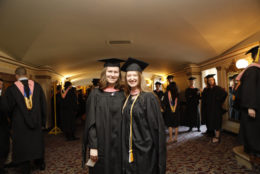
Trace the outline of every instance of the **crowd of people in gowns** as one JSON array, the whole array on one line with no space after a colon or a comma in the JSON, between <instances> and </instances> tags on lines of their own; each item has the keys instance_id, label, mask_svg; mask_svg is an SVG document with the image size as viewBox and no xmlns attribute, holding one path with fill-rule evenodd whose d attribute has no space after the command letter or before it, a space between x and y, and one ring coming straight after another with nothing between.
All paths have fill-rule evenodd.
<instances>
[{"instance_id":1,"label":"crowd of people in gowns","mask_svg":"<svg viewBox=\"0 0 260 174\"><path fill-rule=\"evenodd\" d=\"M99 79L93 79L93 87L87 89L87 96L74 88L70 82L64 83L64 91L59 85L55 94L57 124L62 130L67 141L71 141L79 139L75 136L76 118L84 116L85 123L82 146L82 168L89 167L89 174L166 174L166 143L176 143L178 139L178 127L180 126L181 106L179 91L173 75L167 77L168 85L163 93L160 82L155 82L156 88L153 92L146 86L142 73L148 64L140 60L129 58L125 61L117 58L99 60L105 64ZM15 72L16 82L3 92L3 79L0 80L0 174L5 173L4 164L10 150L12 150L12 163L17 164L22 174L31 174L32 168L41 170L45 169L43 129L46 122L46 97L39 83L27 78L27 70L23 67L18 67ZM232 89L232 104L241 113L239 138L244 146L244 151L250 155L250 159L259 163L260 155L260 123L259 118L260 78L259 45L249 50L246 54L250 53L254 62L234 78L238 83ZM200 125L205 123L207 130L204 134L211 137L211 143L220 143L221 137L222 117L228 111L223 107L228 93L223 88L217 85L213 74L209 74L204 79L206 87L202 90L195 87L195 77L188 78L189 84L185 92L185 116L188 121L189 133L195 126L200 133ZM125 80L122 79L121 71L125 71ZM166 140L166 127L170 136ZM12 140L12 145L10 149L10 136ZM120 66L123 61L124 65Z\"/></svg>"}]
</instances>

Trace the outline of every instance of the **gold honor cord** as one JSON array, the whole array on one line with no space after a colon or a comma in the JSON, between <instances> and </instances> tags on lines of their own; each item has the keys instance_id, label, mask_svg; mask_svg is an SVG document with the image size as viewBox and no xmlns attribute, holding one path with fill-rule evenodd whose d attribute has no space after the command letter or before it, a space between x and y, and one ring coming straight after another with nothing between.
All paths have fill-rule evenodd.
<instances>
[{"instance_id":1,"label":"gold honor cord","mask_svg":"<svg viewBox=\"0 0 260 174\"><path fill-rule=\"evenodd\" d=\"M255 61L257 64L259 60L260 45L260 41L259 44L257 55Z\"/></svg>"},{"instance_id":2,"label":"gold honor cord","mask_svg":"<svg viewBox=\"0 0 260 174\"><path fill-rule=\"evenodd\" d=\"M138 94L134 100L131 106L130 113L130 130L129 145L129 163L132 163L134 161L133 150L132 142L133 136L133 111L132 113L134 105L138 98L140 94ZM123 109L124 111L124 107L125 108L130 96L131 95L129 95L126 100L124 104Z\"/></svg>"},{"instance_id":3,"label":"gold honor cord","mask_svg":"<svg viewBox=\"0 0 260 174\"><path fill-rule=\"evenodd\" d=\"M27 109L30 110L32 109L32 96L31 93L28 99L25 95L24 99L26 104Z\"/></svg>"}]
</instances>

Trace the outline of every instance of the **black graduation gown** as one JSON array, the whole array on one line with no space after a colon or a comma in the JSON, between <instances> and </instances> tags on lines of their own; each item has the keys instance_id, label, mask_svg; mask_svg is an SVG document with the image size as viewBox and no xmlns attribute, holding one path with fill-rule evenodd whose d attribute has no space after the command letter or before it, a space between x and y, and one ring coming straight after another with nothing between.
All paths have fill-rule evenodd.
<instances>
[{"instance_id":1,"label":"black graduation gown","mask_svg":"<svg viewBox=\"0 0 260 174\"><path fill-rule=\"evenodd\" d=\"M241 116L240 129L240 133L239 135L240 139L244 145L247 152L260 155L260 112L259 114L260 108L260 68L254 67L249 67L244 73L241 79L241 84L239 88L240 105ZM256 110L256 119L252 118L248 115L248 111L249 107Z\"/></svg>"},{"instance_id":2,"label":"black graduation gown","mask_svg":"<svg viewBox=\"0 0 260 174\"><path fill-rule=\"evenodd\" d=\"M160 101L161 102L164 95L163 91L160 90L159 92L155 90L154 91L154 92L158 97Z\"/></svg>"},{"instance_id":3,"label":"black graduation gown","mask_svg":"<svg viewBox=\"0 0 260 174\"><path fill-rule=\"evenodd\" d=\"M205 105L206 101L205 103L206 99L206 95L205 95L207 90L208 90L207 86L206 88L204 88L201 94L201 124L204 125L206 124L206 117L207 119L206 114L206 109Z\"/></svg>"},{"instance_id":4,"label":"black graduation gown","mask_svg":"<svg viewBox=\"0 0 260 174\"><path fill-rule=\"evenodd\" d=\"M141 94L136 101L133 108L133 140L132 138L133 146L133 153L134 161L131 163L129 163L129 146L130 124L130 110L133 100L129 99L123 111L122 137L123 157L123 174L164 174L166 170L166 141L164 125L158 101L153 93L141 93Z\"/></svg>"},{"instance_id":5,"label":"black graduation gown","mask_svg":"<svg viewBox=\"0 0 260 174\"><path fill-rule=\"evenodd\" d=\"M74 91L73 92L73 88L71 88L67 93L64 99L61 100L61 109L60 111L62 123L62 128L68 139L70 136L70 138L74 136L73 134L75 130L75 124L77 109L77 97Z\"/></svg>"},{"instance_id":6,"label":"black graduation gown","mask_svg":"<svg viewBox=\"0 0 260 174\"><path fill-rule=\"evenodd\" d=\"M189 127L200 127L200 121L199 108L198 108L200 96L200 92L198 88L187 88L185 92L186 104L186 111L187 123Z\"/></svg>"},{"instance_id":7,"label":"black graduation gown","mask_svg":"<svg viewBox=\"0 0 260 174\"><path fill-rule=\"evenodd\" d=\"M61 125L61 112L60 114L61 108L61 102L62 100L61 93L57 93L56 96L56 117L57 125L60 129ZM52 125L54 128L55 124L55 120L54 105L54 96L52 96L51 102L52 108L51 106L53 121L52 119L53 125Z\"/></svg>"},{"instance_id":8,"label":"black graduation gown","mask_svg":"<svg viewBox=\"0 0 260 174\"><path fill-rule=\"evenodd\" d=\"M4 111L2 100L2 96L0 96L0 159L5 159L7 156L8 155L10 142L9 141L9 132L7 116L5 112Z\"/></svg>"},{"instance_id":9,"label":"black graduation gown","mask_svg":"<svg viewBox=\"0 0 260 174\"><path fill-rule=\"evenodd\" d=\"M180 111L179 113L180 107L180 103L179 98L177 101L177 106L175 112L173 113L171 109L169 101L168 92L169 90L171 93L171 94L173 105L175 105L175 99L178 98L178 89L176 83L172 81L170 85L168 85L167 90L165 93L164 99L163 100L163 104L165 112L164 115L165 119L165 123L167 127L174 127L174 128L179 126L180 124Z\"/></svg>"},{"instance_id":10,"label":"black graduation gown","mask_svg":"<svg viewBox=\"0 0 260 174\"><path fill-rule=\"evenodd\" d=\"M215 86L212 88L209 87L205 92L205 102L203 106L205 110L206 122L207 129L211 131L216 130L220 130L222 125L222 116L225 112L225 111L222 107L223 104L227 96L227 92L225 92L225 90L218 86Z\"/></svg>"},{"instance_id":11,"label":"black graduation gown","mask_svg":"<svg viewBox=\"0 0 260 174\"><path fill-rule=\"evenodd\" d=\"M86 154L85 149L87 147L90 149L98 149L98 160L94 167L90 167L89 170L90 174L122 174L122 162L121 139L121 130L122 112L122 108L125 98L124 91L112 92L104 92L98 88L94 88L91 92L87 100L86 107L86 117L83 146L83 164L85 163L84 159Z\"/></svg>"},{"instance_id":12,"label":"black graduation gown","mask_svg":"<svg viewBox=\"0 0 260 174\"><path fill-rule=\"evenodd\" d=\"M12 123L11 128L12 132L13 148L12 150L13 154L12 159L14 163L17 163L36 159L40 159L44 157L44 146L42 128L45 124L46 118L46 99L43 91L41 87L38 83L34 82L34 90L32 99L33 105L32 110L28 110L25 104L24 97L17 87L16 85L11 85L13 86L8 87L4 97L5 108L8 112L8 117L9 115Z\"/></svg>"}]
</instances>

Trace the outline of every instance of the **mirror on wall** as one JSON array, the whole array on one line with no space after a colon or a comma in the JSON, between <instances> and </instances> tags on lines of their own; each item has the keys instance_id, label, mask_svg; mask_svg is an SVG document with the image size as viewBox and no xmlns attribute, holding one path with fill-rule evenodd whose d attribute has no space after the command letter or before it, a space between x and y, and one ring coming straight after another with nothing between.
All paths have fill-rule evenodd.
<instances>
[{"instance_id":1,"label":"mirror on wall","mask_svg":"<svg viewBox=\"0 0 260 174\"><path fill-rule=\"evenodd\" d=\"M240 113L234 102L235 100L236 87L237 87L239 82L236 79L237 75L243 70L236 67L236 62L234 59L231 64L227 70L227 74L228 96L228 118L230 121L239 122L240 122Z\"/></svg>"}]
</instances>

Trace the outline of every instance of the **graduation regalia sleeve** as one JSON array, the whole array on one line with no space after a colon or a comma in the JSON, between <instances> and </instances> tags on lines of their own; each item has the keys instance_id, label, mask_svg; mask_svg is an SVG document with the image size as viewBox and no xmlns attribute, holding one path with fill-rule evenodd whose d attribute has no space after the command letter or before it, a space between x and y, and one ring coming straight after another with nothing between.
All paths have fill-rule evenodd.
<instances>
[{"instance_id":1,"label":"graduation regalia sleeve","mask_svg":"<svg viewBox=\"0 0 260 174\"><path fill-rule=\"evenodd\" d=\"M154 142L156 149L158 157L158 169L159 173L157 174L165 174L166 168L166 145L165 128L164 123L160 109L160 107L158 101L154 95L155 94L150 93L146 93L147 97L146 96L146 100L147 118L148 122Z\"/></svg>"},{"instance_id":2,"label":"graduation regalia sleeve","mask_svg":"<svg viewBox=\"0 0 260 174\"><path fill-rule=\"evenodd\" d=\"M257 89L258 91L256 82L257 84L256 78L257 80L257 73L258 73L256 68L254 67L250 67L252 68L248 68L243 75L241 80L243 80L241 86L241 91L240 89L241 95L240 107L248 109L249 108L251 108L256 110L260 107L257 104L257 96L256 98L257 91Z\"/></svg>"},{"instance_id":3,"label":"graduation regalia sleeve","mask_svg":"<svg viewBox=\"0 0 260 174\"><path fill-rule=\"evenodd\" d=\"M95 114L96 108L95 110L96 102L96 90L98 89L93 89L90 94L87 100L86 105L86 114L85 129L83 137L83 142L82 153L83 157L82 166L84 168L86 161L86 152L87 146L91 149L97 149L97 144L96 125L96 121Z\"/></svg>"}]
</instances>

